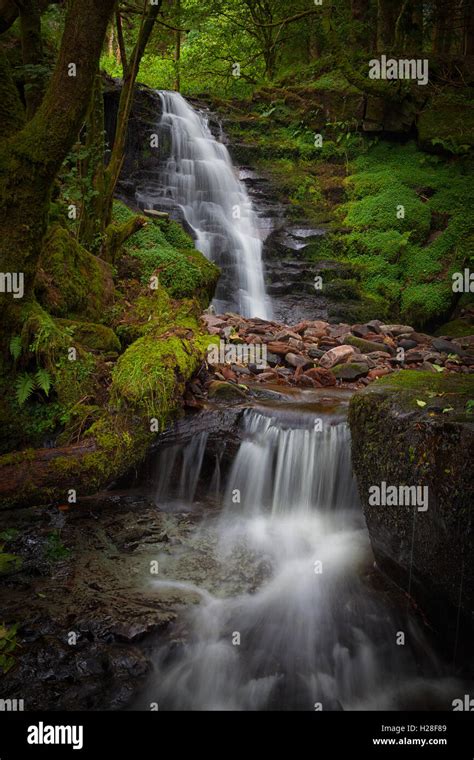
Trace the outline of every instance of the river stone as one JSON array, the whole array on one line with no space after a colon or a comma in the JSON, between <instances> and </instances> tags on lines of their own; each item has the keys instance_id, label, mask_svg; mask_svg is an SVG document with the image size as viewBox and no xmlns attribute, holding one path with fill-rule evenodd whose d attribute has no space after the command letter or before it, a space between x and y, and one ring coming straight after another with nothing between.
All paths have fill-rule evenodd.
<instances>
[{"instance_id":1,"label":"river stone","mask_svg":"<svg viewBox=\"0 0 474 760\"><path fill-rule=\"evenodd\" d=\"M437 351L444 353L451 354L455 354L460 356L464 356L466 352L456 343L446 340L439 338L433 338L431 342L433 348Z\"/></svg>"},{"instance_id":2,"label":"river stone","mask_svg":"<svg viewBox=\"0 0 474 760\"><path fill-rule=\"evenodd\" d=\"M285 361L291 366L295 368L309 366L313 363L307 360L308 359L300 355L295 354L290 352L285 355Z\"/></svg>"},{"instance_id":3,"label":"river stone","mask_svg":"<svg viewBox=\"0 0 474 760\"><path fill-rule=\"evenodd\" d=\"M391 358L391 354L382 350L376 350L378 351L373 351L368 353L367 355L370 359L375 361L382 360L390 359Z\"/></svg>"},{"instance_id":4,"label":"river stone","mask_svg":"<svg viewBox=\"0 0 474 760\"><path fill-rule=\"evenodd\" d=\"M267 348L269 352L279 355L287 355L289 347L287 343L280 342L271 342L267 344Z\"/></svg>"},{"instance_id":5,"label":"river stone","mask_svg":"<svg viewBox=\"0 0 474 760\"><path fill-rule=\"evenodd\" d=\"M367 323L367 327L368 327L374 332L380 334L381 330L380 331L380 326L383 324L381 320L372 320Z\"/></svg>"},{"instance_id":6,"label":"river stone","mask_svg":"<svg viewBox=\"0 0 474 760\"><path fill-rule=\"evenodd\" d=\"M318 368L313 368L306 371L304 375L309 377L318 385L324 387L328 387L336 385L336 379L331 371L320 367Z\"/></svg>"},{"instance_id":7,"label":"river stone","mask_svg":"<svg viewBox=\"0 0 474 760\"><path fill-rule=\"evenodd\" d=\"M223 381L212 381L208 389L208 394L209 398L224 399L234 399L246 397L246 392L240 387L238 385Z\"/></svg>"},{"instance_id":8,"label":"river stone","mask_svg":"<svg viewBox=\"0 0 474 760\"><path fill-rule=\"evenodd\" d=\"M414 332L414 328L410 326L403 325L397 324L381 324L380 327L380 331L384 334L390 333L395 336L412 333Z\"/></svg>"},{"instance_id":9,"label":"river stone","mask_svg":"<svg viewBox=\"0 0 474 760\"><path fill-rule=\"evenodd\" d=\"M392 355L396 353L395 349L385 343L381 342L369 341L351 335L346 338L346 342L350 345L356 348L361 352L365 354L369 354L376 351L382 351L387 352Z\"/></svg>"},{"instance_id":10,"label":"river stone","mask_svg":"<svg viewBox=\"0 0 474 760\"><path fill-rule=\"evenodd\" d=\"M266 360L269 366L275 366L281 362L281 358L276 354L269 351L267 351Z\"/></svg>"},{"instance_id":11,"label":"river stone","mask_svg":"<svg viewBox=\"0 0 474 760\"><path fill-rule=\"evenodd\" d=\"M318 359L322 357L325 353L326 352L316 347L310 347L307 352L310 358L314 359Z\"/></svg>"},{"instance_id":12,"label":"river stone","mask_svg":"<svg viewBox=\"0 0 474 760\"><path fill-rule=\"evenodd\" d=\"M398 346L404 349L404 350L408 350L417 347L417 342L413 340L409 339L403 339L398 342Z\"/></svg>"},{"instance_id":13,"label":"river stone","mask_svg":"<svg viewBox=\"0 0 474 760\"><path fill-rule=\"evenodd\" d=\"M321 357L320 362L321 367L328 369L330 369L336 365L344 363L351 359L355 352L353 347L349 345L341 345L330 349Z\"/></svg>"},{"instance_id":14,"label":"river stone","mask_svg":"<svg viewBox=\"0 0 474 760\"><path fill-rule=\"evenodd\" d=\"M356 325L353 325L351 332L357 337L364 338L368 335L372 333L373 331L368 325L364 324L360 324Z\"/></svg>"},{"instance_id":15,"label":"river stone","mask_svg":"<svg viewBox=\"0 0 474 760\"><path fill-rule=\"evenodd\" d=\"M350 362L348 363L340 364L335 367L333 367L331 371L337 379L348 381L354 381L368 374L369 370L368 364L360 362Z\"/></svg>"},{"instance_id":16,"label":"river stone","mask_svg":"<svg viewBox=\"0 0 474 760\"><path fill-rule=\"evenodd\" d=\"M350 332L351 328L350 325L344 323L337 325L329 325L328 330L329 337L334 338L339 338L347 336Z\"/></svg>"}]
</instances>

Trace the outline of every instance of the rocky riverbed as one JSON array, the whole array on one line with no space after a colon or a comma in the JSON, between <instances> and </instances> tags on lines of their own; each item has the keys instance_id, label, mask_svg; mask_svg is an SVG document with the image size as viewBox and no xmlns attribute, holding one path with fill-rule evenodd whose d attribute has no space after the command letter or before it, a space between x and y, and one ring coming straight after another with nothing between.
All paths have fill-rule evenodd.
<instances>
[{"instance_id":1,"label":"rocky riverbed","mask_svg":"<svg viewBox=\"0 0 474 760\"><path fill-rule=\"evenodd\" d=\"M354 325L307 320L291 325L259 319L247 319L232 313L221 315L206 313L202 319L206 331L221 339L220 352L215 352L216 360L209 352L207 364L189 386L185 400L188 406L200 406L206 398L240 398L258 383L290 387L313 388L340 386L358 389L365 387L378 378L405 369L451 374L474 374L474 335L458 338L447 336L436 337L415 330L411 325L385 324L379 320ZM254 348L254 353L266 357L264 362L246 362L235 360L245 354L245 346Z\"/></svg>"}]
</instances>

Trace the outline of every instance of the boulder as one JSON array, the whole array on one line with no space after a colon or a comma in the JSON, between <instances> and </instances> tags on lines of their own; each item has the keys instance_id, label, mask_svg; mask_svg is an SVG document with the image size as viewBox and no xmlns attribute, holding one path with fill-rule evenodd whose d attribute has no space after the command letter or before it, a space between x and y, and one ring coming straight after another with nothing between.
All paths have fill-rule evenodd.
<instances>
[{"instance_id":1,"label":"boulder","mask_svg":"<svg viewBox=\"0 0 474 760\"><path fill-rule=\"evenodd\" d=\"M349 420L352 437L352 461L377 566L412 597L452 655L452 646L464 637L471 643L474 627L474 468L466 466L466 460L460 453L474 451L474 426L472 416L467 413L466 402L474 397L474 376L404 370L381 378L353 396L350 403ZM422 511L416 506L378 506L370 498L370 488L383 482L398 486L427 486L427 509ZM430 400L444 398L441 411L429 412Z\"/></svg>"}]
</instances>

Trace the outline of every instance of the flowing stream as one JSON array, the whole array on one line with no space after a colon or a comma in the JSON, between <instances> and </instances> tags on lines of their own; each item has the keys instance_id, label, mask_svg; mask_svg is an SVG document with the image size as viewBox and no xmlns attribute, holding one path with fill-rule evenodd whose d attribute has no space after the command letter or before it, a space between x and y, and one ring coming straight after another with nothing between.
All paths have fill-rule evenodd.
<instances>
[{"instance_id":1,"label":"flowing stream","mask_svg":"<svg viewBox=\"0 0 474 760\"><path fill-rule=\"evenodd\" d=\"M251 201L243 184L239 181L226 147L214 138L209 128L206 114L193 109L179 93L164 90L160 94L162 105L162 115L157 127L161 160L160 172L153 181L138 190L137 197L139 204L148 208L166 210L178 215L193 235L196 247L208 258L219 266L222 272L215 296L214 305L218 314L230 309L246 316L269 318L271 309L265 294L262 261L262 243L258 235Z\"/></svg>"},{"instance_id":2,"label":"flowing stream","mask_svg":"<svg viewBox=\"0 0 474 760\"><path fill-rule=\"evenodd\" d=\"M198 558L191 559L185 547L169 546L159 558L159 579L149 579L158 594L171 590L189 594L190 600L155 651L155 671L137 706L145 709L156 700L160 709L227 710L334 710L428 708L439 704L446 710L444 690L452 684L401 593L385 588L374 568L370 544L351 469L349 431L346 420L347 398L336 389L332 394L306 390L277 402L242 409L239 442L230 452L211 444L211 434L204 430L188 442L161 447L156 458L154 496L160 510L193 515L192 541ZM261 245L255 231L254 213L244 187L238 182L226 148L212 137L204 115L194 111L179 94L163 92L159 134L167 156L158 183L142 194L142 201L155 207L180 208L184 221L191 227L199 248L224 269L215 306L236 309L244 315L268 317L262 272ZM240 209L240 215L233 219L233 207Z\"/></svg>"}]
</instances>

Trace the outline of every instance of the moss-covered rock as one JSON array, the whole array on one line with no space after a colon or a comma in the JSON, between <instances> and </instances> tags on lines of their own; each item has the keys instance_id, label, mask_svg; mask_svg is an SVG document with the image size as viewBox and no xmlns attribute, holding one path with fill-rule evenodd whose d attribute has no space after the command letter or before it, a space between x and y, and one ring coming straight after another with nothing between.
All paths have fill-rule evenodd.
<instances>
[{"instance_id":1,"label":"moss-covered rock","mask_svg":"<svg viewBox=\"0 0 474 760\"><path fill-rule=\"evenodd\" d=\"M474 376L408 371L401 371L379 379L352 397L349 415L352 438L352 459L364 511L375 556L380 568L411 594L428 615L436 629L452 644L456 636L456 618L460 606L462 631L472 630L474 606L474 534L473 530L474 474L460 453L472 451L474 446L474 420L468 402L474 398ZM369 488L382 483L398 486L428 486L428 509L419 512L417 506L375 506L369 498Z\"/></svg>"},{"instance_id":2,"label":"moss-covered rock","mask_svg":"<svg viewBox=\"0 0 474 760\"><path fill-rule=\"evenodd\" d=\"M77 342L85 347L96 351L113 352L121 352L121 345L119 339L112 329L104 325L88 322L66 319L57 319L56 321L59 325L69 329L71 336L73 345Z\"/></svg>"},{"instance_id":3,"label":"moss-covered rock","mask_svg":"<svg viewBox=\"0 0 474 760\"><path fill-rule=\"evenodd\" d=\"M62 317L81 317L94 321L102 321L107 307L112 304L114 296L114 287L111 268L107 263L85 250L64 227L55 222L50 228L44 241L35 283L35 293L40 304L52 315Z\"/></svg>"},{"instance_id":4,"label":"moss-covered rock","mask_svg":"<svg viewBox=\"0 0 474 760\"><path fill-rule=\"evenodd\" d=\"M187 235L179 224L170 220L161 220L149 219L146 225L125 242L124 248L127 253L138 258L141 264L142 283L148 283L152 275L158 275L159 281L172 298L180 299L193 297L199 299L203 307L208 304L213 295L220 274L219 269L196 249L191 238ZM114 206L114 218L117 222L124 223L136 214L123 204L116 202Z\"/></svg>"}]
</instances>

